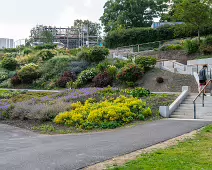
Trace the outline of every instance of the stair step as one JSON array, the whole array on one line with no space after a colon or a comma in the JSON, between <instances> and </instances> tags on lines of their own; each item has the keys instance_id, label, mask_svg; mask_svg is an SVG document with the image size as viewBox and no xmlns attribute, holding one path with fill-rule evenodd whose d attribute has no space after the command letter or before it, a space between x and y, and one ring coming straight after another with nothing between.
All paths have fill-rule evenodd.
<instances>
[{"instance_id":1,"label":"stair step","mask_svg":"<svg viewBox=\"0 0 212 170\"><path fill-rule=\"evenodd\" d=\"M181 115L171 115L170 118L174 118L185 119L194 119L194 116L189 116L185 115L187 116Z\"/></svg>"}]
</instances>

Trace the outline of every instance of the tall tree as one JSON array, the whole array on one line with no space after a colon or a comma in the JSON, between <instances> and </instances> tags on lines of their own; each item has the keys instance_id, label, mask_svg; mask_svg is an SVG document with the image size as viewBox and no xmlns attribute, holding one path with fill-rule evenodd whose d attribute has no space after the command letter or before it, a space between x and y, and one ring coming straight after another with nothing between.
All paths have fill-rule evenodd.
<instances>
[{"instance_id":1,"label":"tall tree","mask_svg":"<svg viewBox=\"0 0 212 170\"><path fill-rule=\"evenodd\" d=\"M87 20L82 20L78 19L74 21L74 25L73 27L80 29L84 27L87 29L88 29L88 31L89 35L94 36L99 36L101 32L101 27L99 23L97 23Z\"/></svg>"},{"instance_id":2,"label":"tall tree","mask_svg":"<svg viewBox=\"0 0 212 170\"><path fill-rule=\"evenodd\" d=\"M204 0L183 0L183 2L177 5L176 8L174 15L176 18L180 19L186 23L189 24L193 25L198 31L198 35L199 45L200 43L200 32L203 27L211 23L211 7L208 1Z\"/></svg>"},{"instance_id":3,"label":"tall tree","mask_svg":"<svg viewBox=\"0 0 212 170\"><path fill-rule=\"evenodd\" d=\"M150 26L152 23L154 17L156 17L160 16L163 12L167 10L168 5L165 3L169 1L167 0L109 0L105 3L104 7L104 11L103 15L100 19L104 26L105 32L108 32L115 29L122 28L145 27Z\"/></svg>"},{"instance_id":4,"label":"tall tree","mask_svg":"<svg viewBox=\"0 0 212 170\"><path fill-rule=\"evenodd\" d=\"M166 22L164 21L170 22L174 22L181 21L181 19L178 19L174 17L175 9L176 11L176 6L180 4L180 2L181 4L183 0L170 0L168 4L168 10L167 12L162 14L160 20L162 22Z\"/></svg>"}]
</instances>

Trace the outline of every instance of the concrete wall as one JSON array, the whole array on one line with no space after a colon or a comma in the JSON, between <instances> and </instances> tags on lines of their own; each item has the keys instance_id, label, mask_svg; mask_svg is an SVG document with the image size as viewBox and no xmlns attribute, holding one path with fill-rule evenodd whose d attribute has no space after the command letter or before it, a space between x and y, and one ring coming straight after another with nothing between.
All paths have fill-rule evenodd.
<instances>
[{"instance_id":1,"label":"concrete wall","mask_svg":"<svg viewBox=\"0 0 212 170\"><path fill-rule=\"evenodd\" d=\"M179 107L182 102L186 99L190 92L190 87L186 86L183 86L182 88L182 92L178 98L169 106L160 106L159 111L160 111L160 115L165 118L169 118L172 113Z\"/></svg>"}]
</instances>

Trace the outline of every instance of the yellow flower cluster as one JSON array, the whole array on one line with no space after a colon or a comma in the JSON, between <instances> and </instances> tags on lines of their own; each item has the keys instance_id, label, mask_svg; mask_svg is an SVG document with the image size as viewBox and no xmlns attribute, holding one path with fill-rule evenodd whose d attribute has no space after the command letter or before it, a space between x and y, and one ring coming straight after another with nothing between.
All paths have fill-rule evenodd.
<instances>
[{"instance_id":1,"label":"yellow flower cluster","mask_svg":"<svg viewBox=\"0 0 212 170\"><path fill-rule=\"evenodd\" d=\"M58 124L65 124L69 126L73 126L79 128L86 128L86 125L89 124L95 125L95 127L101 127L101 125L110 122L118 122L122 124L125 124L137 119L139 119L139 115L141 115L141 114L145 117L150 116L152 113L150 108L146 108L146 103L136 98L132 97L128 98L124 96L121 96L115 99L106 100L102 102L96 103L94 99L89 99L85 102L84 106L83 104L79 102L72 104L72 111L68 112L61 113L57 116L56 117L54 121Z\"/></svg>"}]
</instances>

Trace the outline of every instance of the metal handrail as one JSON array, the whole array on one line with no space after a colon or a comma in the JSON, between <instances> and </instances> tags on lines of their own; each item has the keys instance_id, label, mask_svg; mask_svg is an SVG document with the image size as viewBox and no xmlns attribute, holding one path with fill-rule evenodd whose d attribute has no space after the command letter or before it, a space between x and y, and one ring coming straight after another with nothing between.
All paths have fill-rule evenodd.
<instances>
[{"instance_id":1,"label":"metal handrail","mask_svg":"<svg viewBox=\"0 0 212 170\"><path fill-rule=\"evenodd\" d=\"M194 119L198 118L196 116L196 102L197 98L202 94L200 93L203 93L203 92L206 88L212 81L212 80L211 81L210 79L204 87L199 93L193 101L194 107ZM204 94L203 94L202 101L202 107L204 107Z\"/></svg>"}]
</instances>

